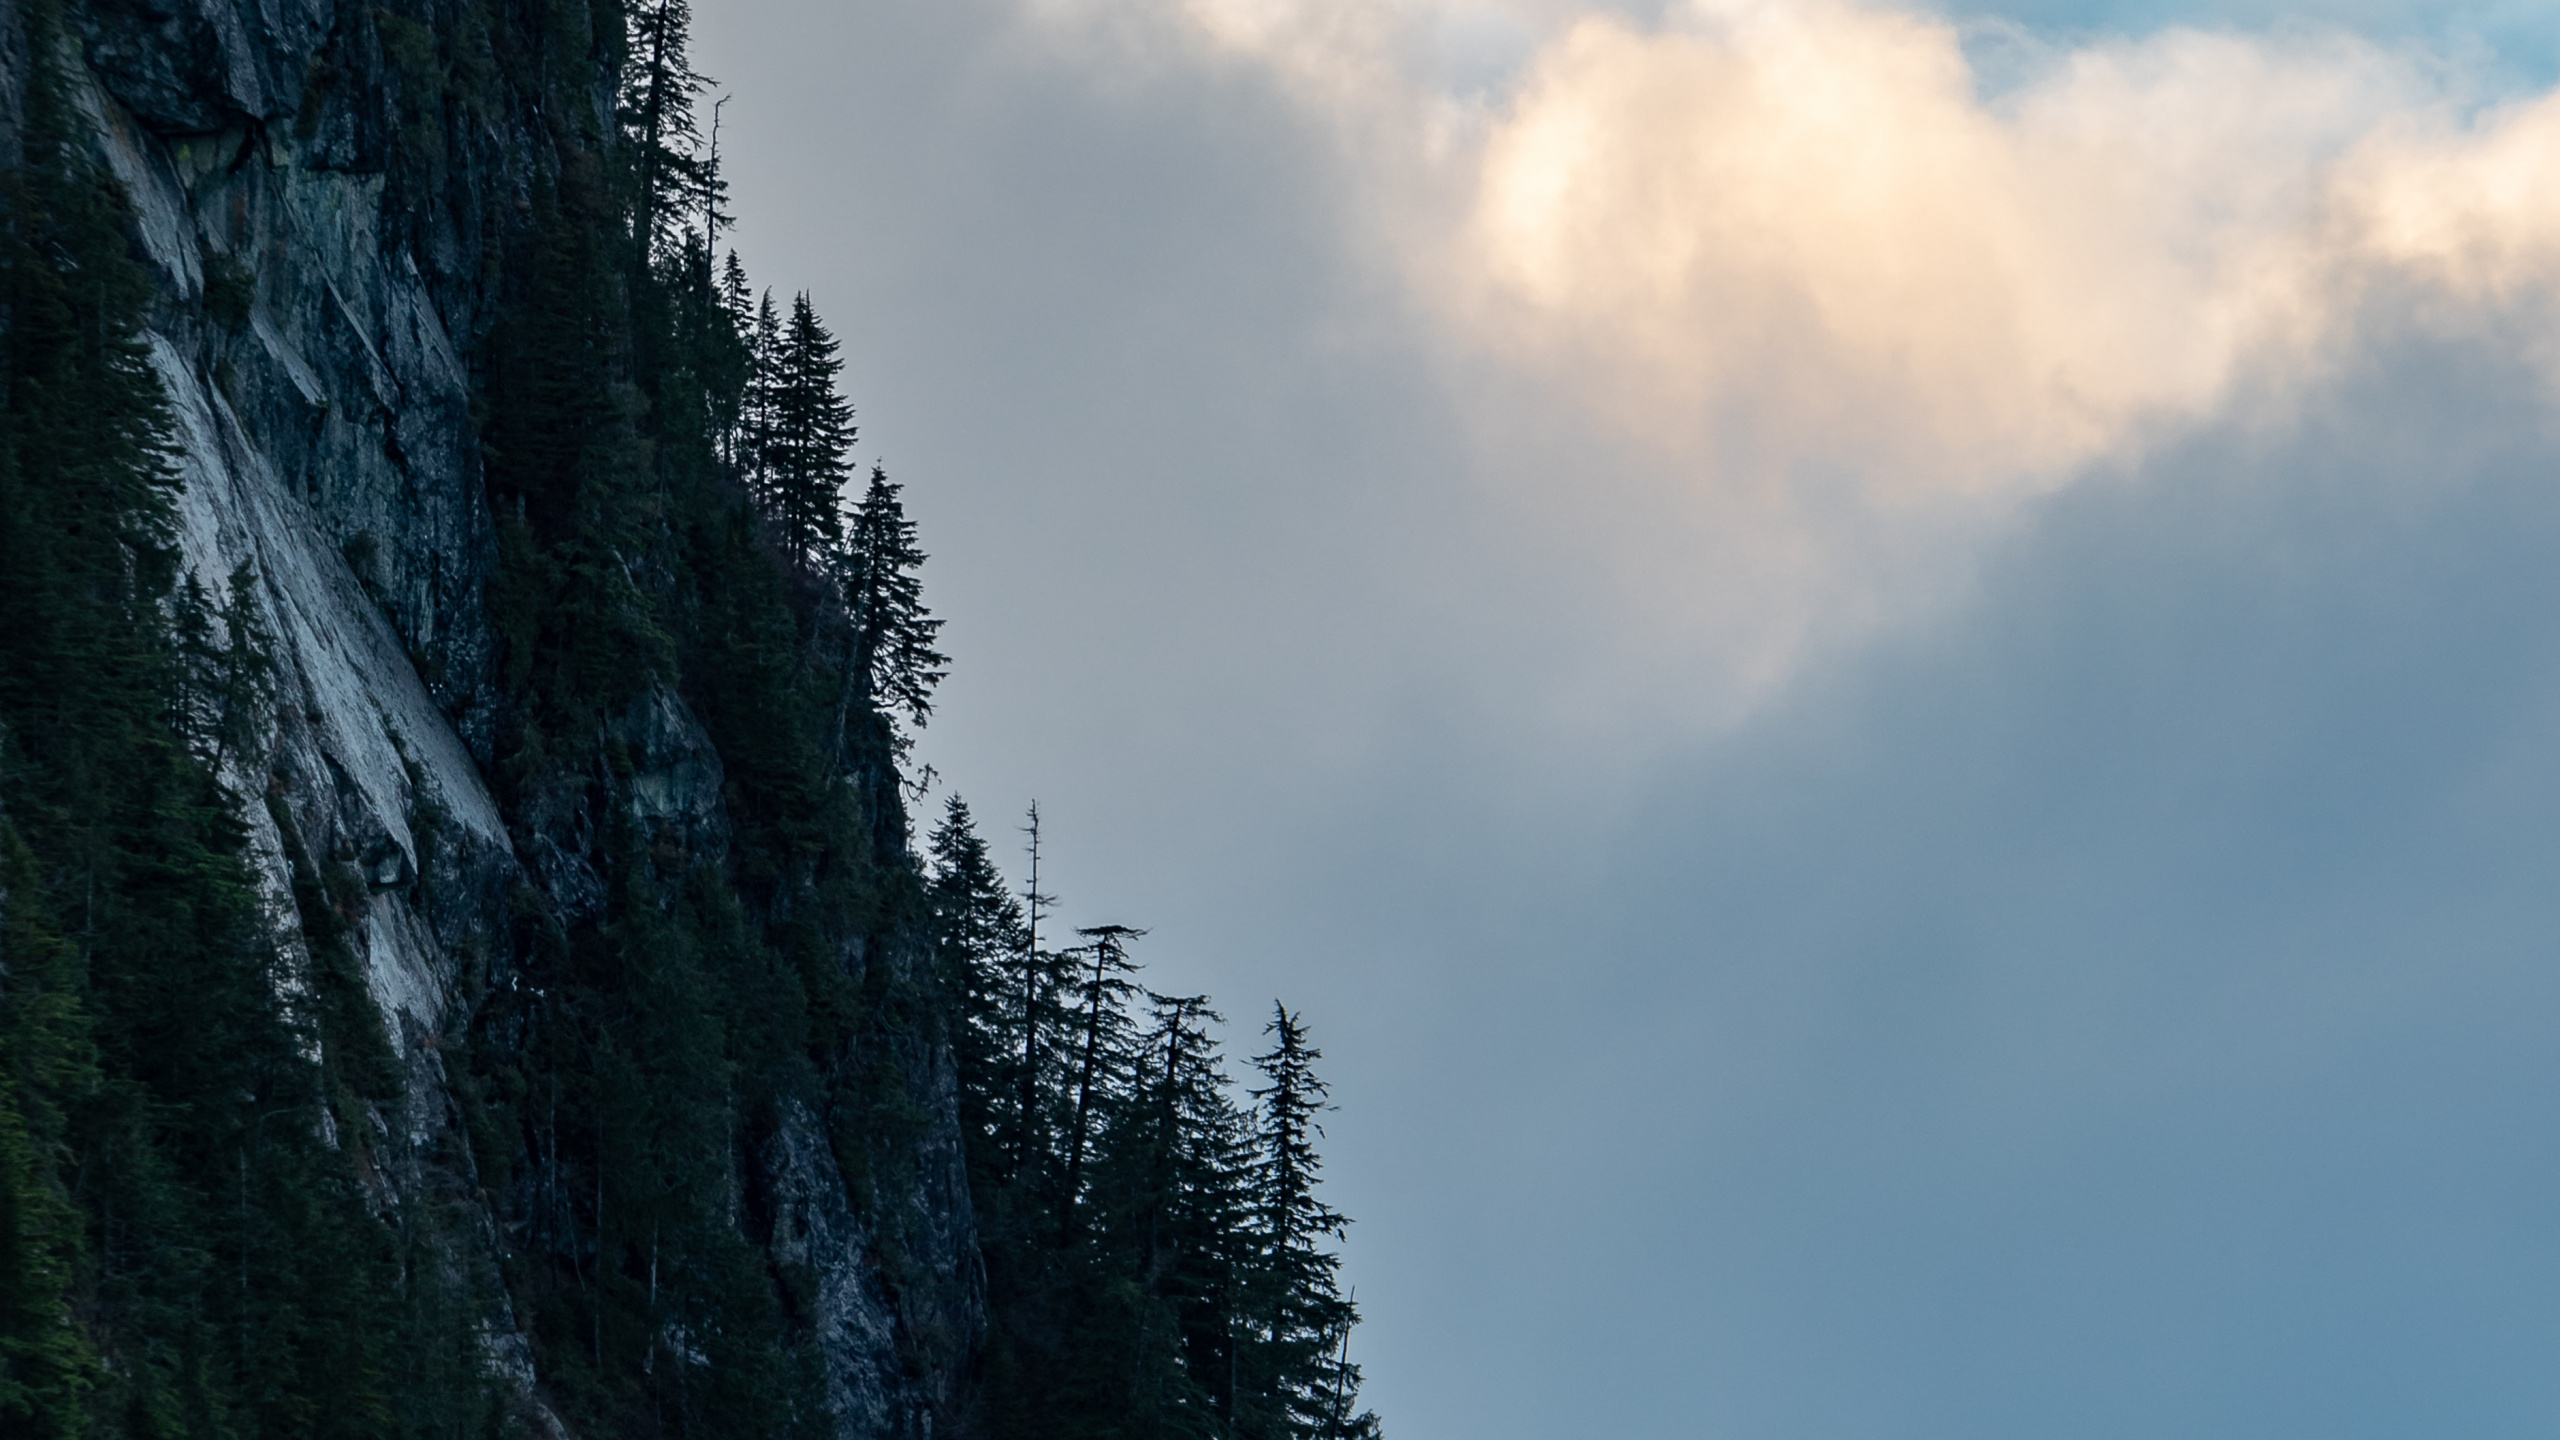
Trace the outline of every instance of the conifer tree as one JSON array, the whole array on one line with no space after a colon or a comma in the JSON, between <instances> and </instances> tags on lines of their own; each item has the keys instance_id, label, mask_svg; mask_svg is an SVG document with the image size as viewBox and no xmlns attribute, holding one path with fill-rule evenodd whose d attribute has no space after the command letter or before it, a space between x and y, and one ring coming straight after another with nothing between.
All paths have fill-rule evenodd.
<instances>
[{"instance_id":1,"label":"conifer tree","mask_svg":"<svg viewBox=\"0 0 2560 1440\"><path fill-rule=\"evenodd\" d=\"M751 374L748 336L731 301L729 281L744 285L743 270L725 276L715 271L710 240L724 219L707 206L702 227L685 229L658 275L659 309L664 311L665 334L657 350L653 389L658 415L655 453L662 486L689 487L730 471L743 398Z\"/></svg>"},{"instance_id":2,"label":"conifer tree","mask_svg":"<svg viewBox=\"0 0 2560 1440\"><path fill-rule=\"evenodd\" d=\"M750 451L746 443L757 373L756 306L743 264L734 249L725 254L717 284L717 307L731 350L727 363L717 371L711 392L711 414L718 459L731 476L743 481L747 475Z\"/></svg>"},{"instance_id":3,"label":"conifer tree","mask_svg":"<svg viewBox=\"0 0 2560 1440\"><path fill-rule=\"evenodd\" d=\"M254 731L274 693L273 639L254 600L255 569L243 560L228 579L226 597L217 605L192 573L181 578L170 605L179 681L173 694L172 723L207 766L219 773L228 759L255 744Z\"/></svg>"},{"instance_id":4,"label":"conifer tree","mask_svg":"<svg viewBox=\"0 0 2560 1440\"><path fill-rule=\"evenodd\" d=\"M777 428L776 402L781 388L783 345L781 320L769 288L761 295L743 329L747 354L746 383L740 404L741 417L734 445L739 472L754 503L769 516L775 508L774 459Z\"/></svg>"},{"instance_id":5,"label":"conifer tree","mask_svg":"<svg viewBox=\"0 0 2560 1440\"><path fill-rule=\"evenodd\" d=\"M1163 1306L1181 1382L1159 1392L1201 1412L1201 1433L1233 1433L1238 1410L1238 1327L1250 1257L1252 1138L1248 1118L1229 1093L1229 1081L1207 1026L1223 1022L1203 996L1170 996L1147 991L1150 1024L1141 1046L1143 1062L1130 1098L1121 1167L1136 1180L1124 1204L1131 1272Z\"/></svg>"},{"instance_id":6,"label":"conifer tree","mask_svg":"<svg viewBox=\"0 0 2560 1440\"><path fill-rule=\"evenodd\" d=\"M1072 1007L1078 1015L1078 1060L1060 1203L1061 1232L1071 1237L1076 1233L1078 1211L1083 1202L1083 1169L1097 1114L1097 1102L1107 1103L1109 1093L1119 1084L1130 1054L1128 1004L1139 988L1130 978L1138 968L1127 954L1127 942L1147 932L1121 924L1079 928L1077 933L1089 942L1071 952L1078 960Z\"/></svg>"},{"instance_id":7,"label":"conifer tree","mask_svg":"<svg viewBox=\"0 0 2560 1440\"><path fill-rule=\"evenodd\" d=\"M1258 1343L1252 1367L1262 1415L1252 1433L1290 1440L1332 1440L1375 1433L1375 1417L1356 1413L1358 1375L1342 1348L1357 1312L1338 1290L1339 1255L1321 1245L1326 1238L1341 1239L1349 1220L1318 1198L1320 1115L1329 1108L1327 1087L1314 1068L1322 1053L1309 1043L1301 1018L1277 1002L1265 1033L1275 1036L1273 1049L1252 1061L1267 1083L1251 1092L1260 1103L1257 1178L1260 1248L1254 1317Z\"/></svg>"},{"instance_id":8,"label":"conifer tree","mask_svg":"<svg viewBox=\"0 0 2560 1440\"><path fill-rule=\"evenodd\" d=\"M741 335L749 334L755 322L755 298L742 261L735 250L731 249L725 255L722 263L719 290L722 307Z\"/></svg>"},{"instance_id":9,"label":"conifer tree","mask_svg":"<svg viewBox=\"0 0 2560 1440\"><path fill-rule=\"evenodd\" d=\"M852 405L835 388L842 366L837 342L818 317L806 291L796 295L782 333L771 382L769 431L763 445L769 509L786 550L803 568L815 568L843 542L842 486L850 474L848 452L856 435Z\"/></svg>"},{"instance_id":10,"label":"conifer tree","mask_svg":"<svg viewBox=\"0 0 2560 1440\"><path fill-rule=\"evenodd\" d=\"M80 1097L97 1092L102 1080L89 1016L80 1001L79 954L45 910L36 859L0 812L0 1013L0 1426L34 1440L68 1440L84 1432L85 1398L105 1377L91 1338L71 1320L85 1227L68 1182L75 1171L73 1110Z\"/></svg>"},{"instance_id":11,"label":"conifer tree","mask_svg":"<svg viewBox=\"0 0 2560 1440\"><path fill-rule=\"evenodd\" d=\"M1039 943L1039 924L1056 907L1057 898L1039 889L1039 868L1042 857L1042 820L1036 800L1027 809L1024 828L1030 872L1022 896L1025 924L1023 944L1014 964L1010 1002L1020 1016L1017 1032L1021 1049L1017 1073L1018 1098L1014 1114L1017 1128L1010 1146L1014 1182L1032 1187L1044 1183L1048 1145L1065 1085L1058 1069L1071 1053L1073 1015L1064 1002L1075 977L1075 958L1070 952L1045 950Z\"/></svg>"},{"instance_id":12,"label":"conifer tree","mask_svg":"<svg viewBox=\"0 0 2560 1440\"><path fill-rule=\"evenodd\" d=\"M1127 943L1143 933L1130 926L1088 926L1065 951L1041 947L1033 921L1056 903L1033 882L1009 896L963 804L950 802L932 840L934 909L946 983L962 994L968 1032L958 1041L973 1190L988 1277L991 1330L976 1425L1001 1440L1373 1440L1377 1419L1358 1407L1359 1374L1347 1351L1356 1310L1338 1288L1337 1241L1348 1222L1318 1197L1320 1118L1328 1103L1315 1049L1295 1013L1275 1009L1272 1050L1255 1061L1265 1083L1245 1098L1230 1085L1211 1029L1222 1023L1205 998L1142 989ZM1035 870L1042 853L1037 807L1030 816Z\"/></svg>"},{"instance_id":13,"label":"conifer tree","mask_svg":"<svg viewBox=\"0 0 2560 1440\"><path fill-rule=\"evenodd\" d=\"M935 938L945 987L957 999L960 1015L953 1045L960 1078L964 1134L969 1138L973 1191L990 1194L1003 1174L997 1163L1001 1141L1018 1130L1018 1010L1010 1003L1011 969L1027 938L1022 906L1006 889L964 800L955 794L946 798L944 817L929 839L934 868L931 896L936 922Z\"/></svg>"},{"instance_id":14,"label":"conifer tree","mask_svg":"<svg viewBox=\"0 0 2560 1440\"><path fill-rule=\"evenodd\" d=\"M633 229L644 266L673 247L694 207L717 200L711 189L717 176L703 154L694 100L710 83L692 68L689 57L690 0L643 0L628 11L629 56L615 114L629 151L634 184Z\"/></svg>"},{"instance_id":15,"label":"conifer tree","mask_svg":"<svg viewBox=\"0 0 2560 1440\"><path fill-rule=\"evenodd\" d=\"M856 709L903 717L919 729L930 715L932 690L944 676L948 658L933 647L942 621L931 616L922 602L918 571L926 557L918 547L914 524L905 515L897 487L876 464L840 556L839 571L849 622L848 651L839 710L839 730ZM904 750L904 734L898 735L896 749Z\"/></svg>"}]
</instances>

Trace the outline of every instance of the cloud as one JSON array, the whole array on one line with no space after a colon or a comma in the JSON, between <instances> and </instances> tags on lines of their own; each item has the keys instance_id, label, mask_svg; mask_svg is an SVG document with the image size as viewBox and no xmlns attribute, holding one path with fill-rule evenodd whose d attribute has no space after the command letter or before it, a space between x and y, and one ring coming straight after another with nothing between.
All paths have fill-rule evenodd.
<instances>
[{"instance_id":1,"label":"cloud","mask_svg":"<svg viewBox=\"0 0 2560 1440\"><path fill-rule=\"evenodd\" d=\"M2424 50L2313 30L2249 34L2178 29L2063 46L2008 32L2002 86L1988 84L1967 49L1983 33L1930 13L1826 0L1691 0L1650 12L1482 0L1046 0L1042 14L1155 36L1154 60L1254 67L1342 149L1346 225L1400 292L1487 456L1481 473L1516 492L1529 528L1621 582L1628 625L1603 669L1694 677L1668 704L1689 718L1775 692L1811 653L1948 594L2016 505L2207 423L2254 410L2273 419L2353 350L2378 291L2432 307L2442 325L2482 333L2550 303L2560 264L2560 96L2480 109L2473 76Z\"/></svg>"},{"instance_id":2,"label":"cloud","mask_svg":"<svg viewBox=\"0 0 2560 1440\"><path fill-rule=\"evenodd\" d=\"M2506 1335L2553 1333L2542 1288L2556 1258L2536 1211L2560 1151L2513 1144L2560 1095L2549 946L2560 920L2546 876L2560 847L2560 634L2550 625L2560 510L2548 381L2498 336L2448 336L2416 310L2386 304L2283 422L2211 422L2121 471L2033 500L1953 622L1823 667L1735 734L1661 770L1656 799L1582 903L1580 1000L1541 1009L1536 1035L1566 1055L1623 1057L1585 1090L1566 1174L1612 1177L1605 1234L1556 1270L1591 1274L1586 1314L1748 1315L1668 1326L1645 1374L1714 1365L1718 1383L1671 1394L1631 1385L1630 1416L1578 1423L1606 1434L2384 1436L2424 1431L2457 1408L2469 1433L2530 1428L2555 1391ZM1580 1201L1555 1186L1510 1216ZM1523 1435L1573 1429L1560 1407ZM1525 1367L1548 1332L1505 1358Z\"/></svg>"},{"instance_id":3,"label":"cloud","mask_svg":"<svg viewBox=\"0 0 2560 1440\"><path fill-rule=\"evenodd\" d=\"M2283 55L2242 39L2188 34L2061 57L2052 75L1996 109L1982 101L1953 26L1913 15L1821 5L1701 7L1675 27L1645 32L1617 19L1584 19L1551 44L1486 130L1472 215L1454 237L1457 320L1667 443L1729 457L1748 452L1780 472L1815 459L1872 464L1874 485L1979 492L2048 483L2119 445L2147 419L2210 410L2254 352L2300 352L2318 333L2319 164L2411 90L2403 68L2351 41Z\"/></svg>"}]
</instances>

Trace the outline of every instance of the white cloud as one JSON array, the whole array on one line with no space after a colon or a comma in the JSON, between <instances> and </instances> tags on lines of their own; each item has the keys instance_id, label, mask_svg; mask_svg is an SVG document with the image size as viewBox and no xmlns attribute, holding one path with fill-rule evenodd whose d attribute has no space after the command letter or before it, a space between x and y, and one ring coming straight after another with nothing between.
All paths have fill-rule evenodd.
<instances>
[{"instance_id":1,"label":"white cloud","mask_svg":"<svg viewBox=\"0 0 2560 1440\"><path fill-rule=\"evenodd\" d=\"M2462 74L2436 58L2335 33L2233 34L2189 30L2030 51L2024 82L1987 94L1954 23L1932 14L1828 0L1686 0L1649 15L1521 0L1037 0L1045 15L1155 36L1156 50L1255 67L1341 145L1349 238L1395 277L1491 458L1487 466L1550 526L1560 513L1588 515L1585 560L1623 585L1621 653L1595 662L1619 676L1685 671L1672 707L1723 709L1791 674L1811 641L1865 629L1963 575L1977 535L2031 497L2247 402L2279 404L2346 355L2377 282L2426 292L2460 325L2491 324L2560 290L2560 96L2468 114ZM1552 455L1514 461L1525 405L1615 451L1560 483Z\"/></svg>"},{"instance_id":2,"label":"white cloud","mask_svg":"<svg viewBox=\"0 0 2560 1440\"><path fill-rule=\"evenodd\" d=\"M2042 483L2115 447L2147 417L2208 409L2253 349L2302 346L2311 321L2313 164L2392 100L2400 77L2377 57L2343 45L2313 57L2280 57L2246 41L2181 34L2144 48L2079 53L2003 115L1981 104L1952 28L1911 16L1823 5L1702 10L1684 27L1646 33L1614 20L1581 21L1547 49L1485 136L1473 214L1453 242L1451 312L1485 341L1577 382L1588 400L1663 442L1730 458L1739 440L1783 470L1810 459L1861 462L1876 485L1978 492Z\"/></svg>"}]
</instances>

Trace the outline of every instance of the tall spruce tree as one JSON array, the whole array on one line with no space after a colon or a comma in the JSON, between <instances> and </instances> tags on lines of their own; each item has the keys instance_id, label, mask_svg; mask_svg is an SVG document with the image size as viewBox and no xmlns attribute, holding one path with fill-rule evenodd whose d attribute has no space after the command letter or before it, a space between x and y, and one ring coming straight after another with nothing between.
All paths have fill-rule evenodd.
<instances>
[{"instance_id":1,"label":"tall spruce tree","mask_svg":"<svg viewBox=\"0 0 2560 1440\"><path fill-rule=\"evenodd\" d=\"M1153 1392L1173 1433L1234 1434L1238 1418L1241 1371L1238 1341L1250 1266L1252 1139L1249 1117L1235 1101L1209 1026L1223 1022L1204 996L1169 996L1148 990L1149 1026L1140 1046L1142 1061L1114 1147L1118 1220L1128 1271L1161 1306L1172 1375Z\"/></svg>"},{"instance_id":2,"label":"tall spruce tree","mask_svg":"<svg viewBox=\"0 0 2560 1440\"><path fill-rule=\"evenodd\" d=\"M1129 1002L1140 990L1131 978L1139 969L1128 953L1128 942L1147 933L1141 929L1115 924L1078 929L1088 943L1073 950L1077 967L1071 1006L1078 1020L1076 1071L1059 1206L1061 1233L1073 1239L1079 1228L1084 1199L1084 1170L1091 1140L1102 1110L1122 1081L1131 1059Z\"/></svg>"},{"instance_id":3,"label":"tall spruce tree","mask_svg":"<svg viewBox=\"0 0 2560 1440\"><path fill-rule=\"evenodd\" d=\"M704 150L694 102L710 82L692 68L689 56L690 0L643 0L627 10L628 57L616 109L634 186L632 225L642 266L678 247L688 219L715 200L716 168ZM716 209L702 232L707 242L717 228Z\"/></svg>"},{"instance_id":4,"label":"tall spruce tree","mask_svg":"<svg viewBox=\"0 0 2560 1440\"><path fill-rule=\"evenodd\" d=\"M780 391L784 357L782 321L769 289L762 293L742 328L747 354L746 384L739 402L740 419L733 443L737 470L753 503L768 516L775 510L774 458L777 429L776 401Z\"/></svg>"},{"instance_id":5,"label":"tall spruce tree","mask_svg":"<svg viewBox=\"0 0 2560 1440\"><path fill-rule=\"evenodd\" d=\"M718 306L732 348L711 387L711 407L718 459L725 472L742 483L747 482L751 459L751 424L760 352L757 339L757 309L744 267L735 249L724 256L717 285Z\"/></svg>"},{"instance_id":6,"label":"tall spruce tree","mask_svg":"<svg viewBox=\"0 0 2560 1440\"><path fill-rule=\"evenodd\" d=\"M1015 959L1027 942L1024 912L994 864L965 801L957 794L946 797L944 817L929 841L934 870L931 892L939 966L946 988L958 1001L960 1022L954 1039L964 1133L968 1141L973 1193L991 1196L1003 1180L1002 1146L1018 1128L1019 1011L1010 994Z\"/></svg>"},{"instance_id":7,"label":"tall spruce tree","mask_svg":"<svg viewBox=\"0 0 2560 1440\"><path fill-rule=\"evenodd\" d=\"M919 570L926 557L917 545L915 527L904 513L897 486L875 464L865 496L855 511L838 566L848 619L848 648L839 708L839 731L855 713L882 713L921 728L930 714L932 691L944 677L948 658L933 647L943 621L932 617L923 603ZM903 752L905 736L900 732L895 745Z\"/></svg>"},{"instance_id":8,"label":"tall spruce tree","mask_svg":"<svg viewBox=\"0 0 2560 1440\"><path fill-rule=\"evenodd\" d=\"M1260 1103L1256 1186L1260 1247L1253 1312L1258 1342L1248 1363L1262 1411L1244 1433L1289 1440L1369 1436L1377 1429L1374 1415L1356 1412L1358 1373L1342 1348L1358 1315L1338 1287L1339 1255L1322 1242L1342 1237L1349 1220L1319 1198L1321 1115L1329 1108L1327 1087L1314 1068L1322 1053L1309 1042L1301 1018L1277 1002L1265 1033L1275 1037L1272 1050L1252 1060L1266 1083L1251 1092Z\"/></svg>"},{"instance_id":9,"label":"tall spruce tree","mask_svg":"<svg viewBox=\"0 0 2560 1440\"><path fill-rule=\"evenodd\" d=\"M1023 944L1013 966L1011 1004L1018 1009L1020 1052L1017 1074L1016 1130L1010 1145L1015 1184L1033 1190L1046 1185L1052 1139L1061 1129L1058 1113L1066 1088L1061 1071L1072 1051L1073 1014L1065 1002L1075 975L1075 957L1068 951L1047 949L1039 943L1039 923L1056 909L1057 897L1040 890L1039 871L1043 853L1042 817L1036 800L1027 807L1024 827L1030 875L1021 894L1025 919Z\"/></svg>"},{"instance_id":10,"label":"tall spruce tree","mask_svg":"<svg viewBox=\"0 0 2560 1440\"><path fill-rule=\"evenodd\" d=\"M856 435L852 405L836 388L842 365L838 343L816 314L807 291L796 294L779 338L779 353L771 375L769 430L762 445L768 507L787 553L805 570L820 570L844 540L842 489L851 472L848 454Z\"/></svg>"}]
</instances>

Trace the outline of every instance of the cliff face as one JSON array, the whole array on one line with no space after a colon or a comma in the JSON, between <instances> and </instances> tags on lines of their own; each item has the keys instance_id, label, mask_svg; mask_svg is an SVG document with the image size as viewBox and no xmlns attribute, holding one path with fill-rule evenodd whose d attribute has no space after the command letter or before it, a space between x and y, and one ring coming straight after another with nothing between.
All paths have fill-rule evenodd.
<instances>
[{"instance_id":1,"label":"cliff face","mask_svg":"<svg viewBox=\"0 0 2560 1440\"><path fill-rule=\"evenodd\" d=\"M610 836L639 835L673 870L722 875L734 832L729 765L680 684L652 683L604 719L595 738L612 763L531 764L496 784L509 705L491 601L501 550L483 475L484 355L512 258L542 193L565 163L563 125L610 131L612 86L601 70L560 83L561 55L515 55L478 4L371 6L349 0L100 0L69 15L72 96L132 206L132 242L157 283L145 338L176 418L184 564L214 594L240 572L273 644L276 698L253 743L222 760L289 975L309 973L322 946L351 950L400 1060L399 1098L370 1105L370 1203L386 1218L433 1216L450 1303L537 1428L557 1428L543 1348L514 1281L558 1167L501 1124L472 1135L465 1069L501 1065L520 1031L482 1023L493 998L521 993L528 933L576 934L613 922ZM952 1416L983 1316L949 1048L930 1014L922 1024L854 1029L818 1065L860 1069L893 1091L899 1126L869 1128L821 1083L764 1102L727 1160L734 1226L790 1301L781 1328L807 1342L837 1437L927 1435ZM917 980L922 943L894 917L815 941L856 992ZM20 16L8 14L10 95L22 94L31 58ZM603 22L578 6L550 6L544 23L578 42ZM672 1328L649 1353L693 1354L694 1342ZM895 805L893 782L855 776L877 805ZM563 94L582 95L590 114L558 116Z\"/></svg>"}]
</instances>

